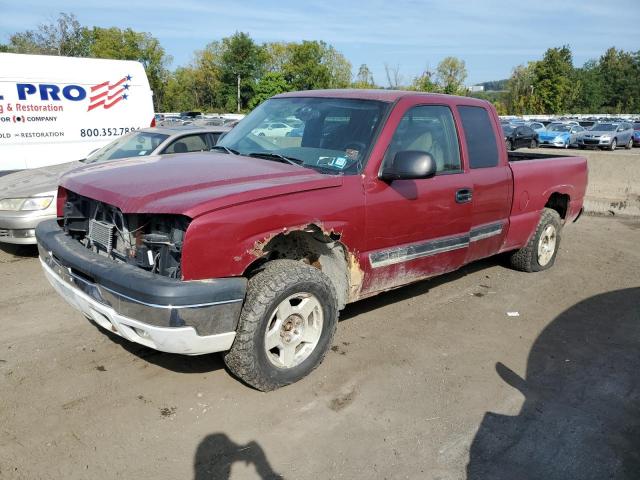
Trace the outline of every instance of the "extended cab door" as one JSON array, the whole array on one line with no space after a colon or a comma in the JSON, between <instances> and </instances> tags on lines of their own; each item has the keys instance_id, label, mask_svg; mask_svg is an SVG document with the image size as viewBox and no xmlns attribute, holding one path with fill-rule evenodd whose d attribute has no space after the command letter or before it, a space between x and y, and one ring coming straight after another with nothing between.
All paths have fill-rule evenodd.
<instances>
[{"instance_id":1,"label":"extended cab door","mask_svg":"<svg viewBox=\"0 0 640 480\"><path fill-rule=\"evenodd\" d=\"M398 103L385 128L391 128L390 140L381 160L373 158L369 161L381 166L379 171L370 172L365 181L367 258L370 268L361 292L365 295L395 287L423 278L456 269L464 263L467 253L472 206L469 193L472 188L472 180L464 168L452 109L446 105L419 104L425 99L405 98ZM415 150L427 152L434 158L438 170L436 176L429 179L384 181L377 178L378 172L391 164L398 151Z\"/></svg>"},{"instance_id":2,"label":"extended cab door","mask_svg":"<svg viewBox=\"0 0 640 480\"><path fill-rule=\"evenodd\" d=\"M486 257L498 252L506 234L511 207L513 183L511 170L508 164L507 153L501 140L495 135L499 128L498 120L488 108L475 105L459 105L457 109L460 117L464 137L463 154L469 166L469 183L473 186L470 231L470 242L466 262Z\"/></svg>"}]
</instances>

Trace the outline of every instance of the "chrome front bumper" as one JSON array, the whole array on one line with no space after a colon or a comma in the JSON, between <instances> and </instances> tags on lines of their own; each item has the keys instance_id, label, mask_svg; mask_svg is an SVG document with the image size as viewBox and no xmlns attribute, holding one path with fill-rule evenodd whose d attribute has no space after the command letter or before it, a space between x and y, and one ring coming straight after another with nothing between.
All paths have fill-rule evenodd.
<instances>
[{"instance_id":1,"label":"chrome front bumper","mask_svg":"<svg viewBox=\"0 0 640 480\"><path fill-rule=\"evenodd\" d=\"M118 264L85 249L76 241L66 236L57 226L46 223L37 229L41 264L47 279L58 293L71 305L100 326L129 340L163 352L196 355L228 350L233 343L246 285L246 279L236 278L189 282L174 280L144 271L130 265Z\"/></svg>"}]
</instances>

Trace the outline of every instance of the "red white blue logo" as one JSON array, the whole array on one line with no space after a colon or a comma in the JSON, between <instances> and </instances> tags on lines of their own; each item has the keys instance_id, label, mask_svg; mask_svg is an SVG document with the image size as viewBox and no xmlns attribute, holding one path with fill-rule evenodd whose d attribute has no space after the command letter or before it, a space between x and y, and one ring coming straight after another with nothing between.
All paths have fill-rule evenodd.
<instances>
[{"instance_id":1,"label":"red white blue logo","mask_svg":"<svg viewBox=\"0 0 640 480\"><path fill-rule=\"evenodd\" d=\"M90 100L87 111L91 111L97 108L109 109L113 107L121 101L128 98L129 83L132 78L129 74L113 83L108 81L95 85L90 88Z\"/></svg>"}]
</instances>

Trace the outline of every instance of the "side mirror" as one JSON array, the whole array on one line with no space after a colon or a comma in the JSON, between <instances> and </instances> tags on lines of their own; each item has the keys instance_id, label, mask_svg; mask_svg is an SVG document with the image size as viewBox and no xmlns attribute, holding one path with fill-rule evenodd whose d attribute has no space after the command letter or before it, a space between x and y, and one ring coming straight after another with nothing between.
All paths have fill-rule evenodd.
<instances>
[{"instance_id":1,"label":"side mirror","mask_svg":"<svg viewBox=\"0 0 640 480\"><path fill-rule=\"evenodd\" d=\"M432 177L436 174L437 166L431 155L423 151L408 150L396 153L392 166L384 169L379 176L381 180L389 182L396 180L423 179Z\"/></svg>"}]
</instances>

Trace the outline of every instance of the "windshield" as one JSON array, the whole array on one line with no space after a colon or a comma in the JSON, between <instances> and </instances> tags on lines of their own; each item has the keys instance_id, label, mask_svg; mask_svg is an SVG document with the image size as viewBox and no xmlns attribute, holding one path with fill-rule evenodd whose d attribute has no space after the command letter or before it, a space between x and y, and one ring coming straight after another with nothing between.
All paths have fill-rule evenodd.
<instances>
[{"instance_id":1,"label":"windshield","mask_svg":"<svg viewBox=\"0 0 640 480\"><path fill-rule=\"evenodd\" d=\"M558 124L554 125L550 125L547 129L548 131L557 132L569 132L572 126L568 125L561 125Z\"/></svg>"},{"instance_id":2,"label":"windshield","mask_svg":"<svg viewBox=\"0 0 640 480\"><path fill-rule=\"evenodd\" d=\"M369 100L324 98L302 98L290 97L271 99L266 101L245 118L218 143L217 148L225 148L243 155L261 156L272 159L285 157L305 167L313 168L325 173L355 174L360 172L373 142L374 136L390 104Z\"/></svg>"},{"instance_id":3,"label":"windshield","mask_svg":"<svg viewBox=\"0 0 640 480\"><path fill-rule=\"evenodd\" d=\"M591 130L596 131L615 131L617 127L616 125L612 124L597 124L593 126Z\"/></svg>"},{"instance_id":4,"label":"windshield","mask_svg":"<svg viewBox=\"0 0 640 480\"><path fill-rule=\"evenodd\" d=\"M147 156L151 154L162 142L168 138L168 135L148 132L132 132L117 139L89 155L84 163L91 163L124 158L128 157Z\"/></svg>"},{"instance_id":5,"label":"windshield","mask_svg":"<svg viewBox=\"0 0 640 480\"><path fill-rule=\"evenodd\" d=\"M514 127L510 125L502 125L502 128L505 135L508 135L512 133L514 129Z\"/></svg>"}]
</instances>

